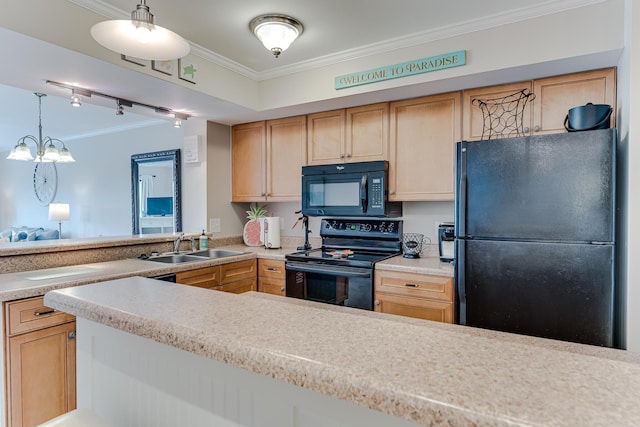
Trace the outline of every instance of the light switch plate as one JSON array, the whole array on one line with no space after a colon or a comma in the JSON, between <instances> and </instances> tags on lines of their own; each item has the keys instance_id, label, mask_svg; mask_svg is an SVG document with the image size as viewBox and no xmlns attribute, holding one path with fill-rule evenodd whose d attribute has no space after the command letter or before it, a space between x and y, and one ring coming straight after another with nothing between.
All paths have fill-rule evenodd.
<instances>
[{"instance_id":1,"label":"light switch plate","mask_svg":"<svg viewBox=\"0 0 640 427\"><path fill-rule=\"evenodd\" d=\"M217 233L221 232L221 222L220 218L210 218L210 226L209 228L212 233Z\"/></svg>"}]
</instances>

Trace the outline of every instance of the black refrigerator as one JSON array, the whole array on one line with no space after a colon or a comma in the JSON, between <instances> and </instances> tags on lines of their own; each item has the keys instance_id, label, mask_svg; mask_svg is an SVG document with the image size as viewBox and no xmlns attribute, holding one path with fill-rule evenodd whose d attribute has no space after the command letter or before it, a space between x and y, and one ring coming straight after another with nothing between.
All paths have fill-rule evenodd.
<instances>
[{"instance_id":1,"label":"black refrigerator","mask_svg":"<svg viewBox=\"0 0 640 427\"><path fill-rule=\"evenodd\" d=\"M609 347L617 346L615 294L615 219L616 215L615 182L616 129L457 143L455 215L455 245L456 317L459 324L528 335Z\"/></svg>"}]
</instances>

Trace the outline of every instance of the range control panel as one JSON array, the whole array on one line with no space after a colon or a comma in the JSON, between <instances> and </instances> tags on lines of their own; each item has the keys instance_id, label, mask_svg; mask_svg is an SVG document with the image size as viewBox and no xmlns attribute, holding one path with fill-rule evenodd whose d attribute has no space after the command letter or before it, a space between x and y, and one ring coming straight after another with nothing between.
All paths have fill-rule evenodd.
<instances>
[{"instance_id":1,"label":"range control panel","mask_svg":"<svg viewBox=\"0 0 640 427\"><path fill-rule=\"evenodd\" d=\"M363 219L359 218L351 219L346 219L329 218L322 219L320 236L325 237L375 237L394 238L402 235L402 220L386 219Z\"/></svg>"}]
</instances>

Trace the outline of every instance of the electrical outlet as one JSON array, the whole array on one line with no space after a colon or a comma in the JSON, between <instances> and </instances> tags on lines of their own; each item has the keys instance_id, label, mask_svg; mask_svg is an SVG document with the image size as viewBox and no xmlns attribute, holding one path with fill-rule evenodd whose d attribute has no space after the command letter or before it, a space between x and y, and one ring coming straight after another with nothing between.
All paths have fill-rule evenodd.
<instances>
[{"instance_id":1,"label":"electrical outlet","mask_svg":"<svg viewBox=\"0 0 640 427\"><path fill-rule=\"evenodd\" d=\"M217 233L221 232L221 219L219 218L210 218L210 226L209 228L211 233Z\"/></svg>"}]
</instances>

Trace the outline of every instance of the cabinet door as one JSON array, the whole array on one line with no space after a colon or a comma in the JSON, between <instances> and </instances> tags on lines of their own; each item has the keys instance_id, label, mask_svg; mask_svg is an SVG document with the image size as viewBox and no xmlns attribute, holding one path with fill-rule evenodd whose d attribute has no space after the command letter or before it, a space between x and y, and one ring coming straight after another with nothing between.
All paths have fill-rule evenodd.
<instances>
[{"instance_id":1,"label":"cabinet door","mask_svg":"<svg viewBox=\"0 0 640 427\"><path fill-rule=\"evenodd\" d=\"M308 134L307 141L307 164L311 165L318 164L326 164L342 162L345 156L345 120L346 114L344 109L311 114L307 116L307 130Z\"/></svg>"},{"instance_id":2,"label":"cabinet door","mask_svg":"<svg viewBox=\"0 0 640 427\"><path fill-rule=\"evenodd\" d=\"M488 139L490 123L489 119L484 120L484 114L477 104L472 101L475 99L488 100L494 100L499 99L526 89L530 92L532 91L532 84L530 80L522 82L465 90L463 93L463 116L462 139L469 141L479 140L483 139L483 132L485 125L487 128L484 139ZM536 102L535 98L534 100L526 103L521 115L523 136L530 134L531 122L531 104Z\"/></svg>"},{"instance_id":3,"label":"cabinet door","mask_svg":"<svg viewBox=\"0 0 640 427\"><path fill-rule=\"evenodd\" d=\"M265 122L258 122L233 126L232 131L231 153L232 171L232 201L239 202L264 201L266 193L266 133Z\"/></svg>"},{"instance_id":4,"label":"cabinet door","mask_svg":"<svg viewBox=\"0 0 640 427\"><path fill-rule=\"evenodd\" d=\"M389 199L395 201L448 201L454 199L454 183L455 143L460 140L461 116L461 92L443 94L390 103L390 122Z\"/></svg>"},{"instance_id":5,"label":"cabinet door","mask_svg":"<svg viewBox=\"0 0 640 427\"><path fill-rule=\"evenodd\" d=\"M239 280L246 279L254 279L254 284L257 277L256 264L255 258L250 260L234 262L221 265L221 284L225 284Z\"/></svg>"},{"instance_id":6,"label":"cabinet door","mask_svg":"<svg viewBox=\"0 0 640 427\"><path fill-rule=\"evenodd\" d=\"M266 277L260 276L258 283L258 291L261 292L268 293L276 295L285 296L286 294L286 281L281 279L275 279L270 277Z\"/></svg>"},{"instance_id":7,"label":"cabinet door","mask_svg":"<svg viewBox=\"0 0 640 427\"><path fill-rule=\"evenodd\" d=\"M379 103L375 104L346 109L346 141L345 160L351 162L386 160L388 159L389 135L388 136L389 110L389 103Z\"/></svg>"},{"instance_id":8,"label":"cabinet door","mask_svg":"<svg viewBox=\"0 0 640 427\"><path fill-rule=\"evenodd\" d=\"M267 121L266 125L267 137L267 201L301 201L301 168L306 162L306 115L276 120Z\"/></svg>"},{"instance_id":9,"label":"cabinet door","mask_svg":"<svg viewBox=\"0 0 640 427\"><path fill-rule=\"evenodd\" d=\"M211 288L220 284L221 266L213 266L193 270L176 273L176 283L205 288Z\"/></svg>"},{"instance_id":10,"label":"cabinet door","mask_svg":"<svg viewBox=\"0 0 640 427\"><path fill-rule=\"evenodd\" d=\"M533 88L537 98L534 102L533 113L533 128L534 134L545 134L566 132L564 125L564 120L570 108L584 105L590 102L594 104L607 104L612 106L614 112L611 118L611 127L615 127L616 95L616 68L607 69L584 72L541 79L534 81Z\"/></svg>"},{"instance_id":11,"label":"cabinet door","mask_svg":"<svg viewBox=\"0 0 640 427\"><path fill-rule=\"evenodd\" d=\"M35 426L75 408L76 402L75 341L75 321L65 324L15 336L8 339L8 349L7 386L9 391L8 402L8 418L12 427Z\"/></svg>"},{"instance_id":12,"label":"cabinet door","mask_svg":"<svg viewBox=\"0 0 640 427\"><path fill-rule=\"evenodd\" d=\"M225 292L234 293L238 294L251 291L257 291L257 280L254 276L253 278L244 279L214 287L211 289Z\"/></svg>"},{"instance_id":13,"label":"cabinet door","mask_svg":"<svg viewBox=\"0 0 640 427\"><path fill-rule=\"evenodd\" d=\"M417 318L448 323L453 323L454 308L452 303L447 303L440 301L435 301L426 299L396 296L398 295L376 293L374 305L375 311L385 313Z\"/></svg>"},{"instance_id":14,"label":"cabinet door","mask_svg":"<svg viewBox=\"0 0 640 427\"><path fill-rule=\"evenodd\" d=\"M280 260L258 259L258 275L261 277L267 277L284 280L286 278L285 267L285 262Z\"/></svg>"}]
</instances>

